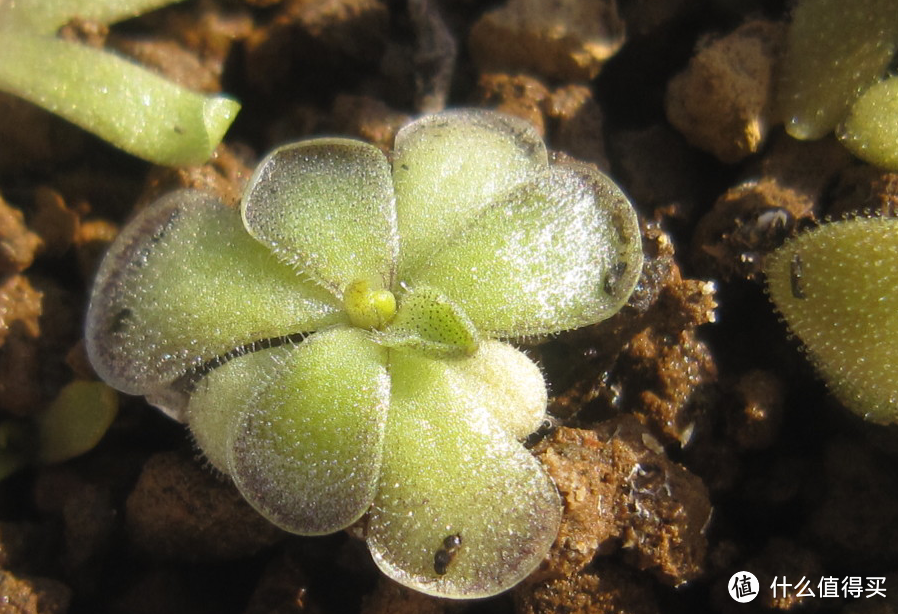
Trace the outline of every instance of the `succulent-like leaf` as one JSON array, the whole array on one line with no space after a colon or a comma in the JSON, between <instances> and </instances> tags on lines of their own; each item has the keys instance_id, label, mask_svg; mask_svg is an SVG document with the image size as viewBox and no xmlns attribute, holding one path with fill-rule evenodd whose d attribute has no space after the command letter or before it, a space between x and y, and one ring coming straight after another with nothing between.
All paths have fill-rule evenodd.
<instances>
[{"instance_id":1,"label":"succulent-like leaf","mask_svg":"<svg viewBox=\"0 0 898 614\"><path fill-rule=\"evenodd\" d=\"M363 279L375 287L390 288L398 246L392 183L389 164L385 156L373 145L346 139L316 139L284 146L269 154L255 171L242 202L242 213L247 228L251 234L270 247L278 257L314 279L339 296L350 283Z\"/></svg>"},{"instance_id":2,"label":"succulent-like leaf","mask_svg":"<svg viewBox=\"0 0 898 614\"><path fill-rule=\"evenodd\" d=\"M891 170L898 170L898 77L892 77L868 88L853 106L849 115L839 131L842 143L855 155L875 165Z\"/></svg>"},{"instance_id":3,"label":"succulent-like leaf","mask_svg":"<svg viewBox=\"0 0 898 614\"><path fill-rule=\"evenodd\" d=\"M88 354L97 372L115 388L133 394L156 393L190 371L243 345L269 338L315 330L332 323L347 321L332 296L310 282L303 282L289 266L277 262L266 248L247 234L241 223L239 213L198 192L180 191L166 196L140 212L123 231L103 260L91 297L86 334Z\"/></svg>"},{"instance_id":4,"label":"succulent-like leaf","mask_svg":"<svg viewBox=\"0 0 898 614\"><path fill-rule=\"evenodd\" d=\"M766 268L770 296L791 329L805 345L809 354L835 394L848 408L874 422L898 422L898 312L898 218L859 218L827 224L789 241L768 257Z\"/></svg>"},{"instance_id":5,"label":"succulent-like leaf","mask_svg":"<svg viewBox=\"0 0 898 614\"><path fill-rule=\"evenodd\" d=\"M545 419L547 403L547 391L545 381L538 366L520 351L506 343L485 339L479 345L477 352L467 359L454 361L450 363L459 386L479 401L504 430L515 438L522 439L537 430Z\"/></svg>"},{"instance_id":6,"label":"succulent-like leaf","mask_svg":"<svg viewBox=\"0 0 898 614\"><path fill-rule=\"evenodd\" d=\"M173 165L201 164L207 160L234 119L241 105L224 96L209 96L193 92L114 54L82 45L24 31L1 31L0 36L0 89L14 93L92 132L129 153L160 164Z\"/></svg>"},{"instance_id":7,"label":"succulent-like leaf","mask_svg":"<svg viewBox=\"0 0 898 614\"><path fill-rule=\"evenodd\" d=\"M550 333L595 323L612 315L626 302L640 274L642 262L641 242L636 214L625 196L606 176L584 165L554 166L501 196L498 200L467 221L438 252L428 257L426 266L406 272L410 285L424 284L439 288L454 302L460 306L481 332L494 336L509 337Z\"/></svg>"},{"instance_id":8,"label":"succulent-like leaf","mask_svg":"<svg viewBox=\"0 0 898 614\"><path fill-rule=\"evenodd\" d=\"M368 519L368 544L376 563L389 577L416 590L445 597L469 598L490 596L512 587L537 567L555 538L561 518L561 501L554 485L538 461L501 427L476 395L482 392L458 375L450 361L429 359L413 352L392 350L390 369L392 380L391 409L385 441L383 467L378 493ZM446 548L446 539L461 540L457 548Z\"/></svg>"},{"instance_id":9,"label":"succulent-like leaf","mask_svg":"<svg viewBox=\"0 0 898 614\"><path fill-rule=\"evenodd\" d=\"M545 144L530 124L514 117L481 110L458 110L424 117L403 128L396 137L393 161L393 179L396 193L399 229L402 239L401 264L403 270L413 269L428 259L429 255L446 237L465 225L466 221L496 197L545 167L548 159Z\"/></svg>"},{"instance_id":10,"label":"succulent-like leaf","mask_svg":"<svg viewBox=\"0 0 898 614\"><path fill-rule=\"evenodd\" d=\"M26 28L37 33L52 35L61 27L74 18L108 24L139 15L181 0L16 0L12 2L0 3L0 27L9 26L16 29Z\"/></svg>"},{"instance_id":11,"label":"succulent-like leaf","mask_svg":"<svg viewBox=\"0 0 898 614\"><path fill-rule=\"evenodd\" d=\"M898 45L898 9L894 0L802 0L797 3L789 30L780 83L779 102L787 132L796 138L815 139L824 136L835 128L864 89L874 83L883 75Z\"/></svg>"},{"instance_id":12,"label":"succulent-like leaf","mask_svg":"<svg viewBox=\"0 0 898 614\"><path fill-rule=\"evenodd\" d=\"M357 328L337 327L313 334L299 345L289 344L240 357L211 372L199 385L190 402L191 426L202 441L227 441L226 462L228 471L246 499L274 523L291 532L309 535L330 533L346 527L366 512L374 497L381 466L381 458L390 389L385 350L372 343L365 332Z\"/></svg>"}]
</instances>

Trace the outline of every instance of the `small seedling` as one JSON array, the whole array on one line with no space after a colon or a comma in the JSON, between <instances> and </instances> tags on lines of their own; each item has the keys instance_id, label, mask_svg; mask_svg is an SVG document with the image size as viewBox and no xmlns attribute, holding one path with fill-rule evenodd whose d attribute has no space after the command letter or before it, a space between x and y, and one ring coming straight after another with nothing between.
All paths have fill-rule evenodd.
<instances>
[{"instance_id":1,"label":"small seedling","mask_svg":"<svg viewBox=\"0 0 898 614\"><path fill-rule=\"evenodd\" d=\"M523 353L501 339L551 334L599 322L620 310L634 288L643 263L636 213L619 189L603 174L580 164L550 165L544 144L529 124L500 114L465 109L426 117L400 130L391 159L371 145L346 139L317 139L285 146L268 155L253 174L238 211L194 191L175 192L143 210L122 232L101 264L87 318L87 346L92 363L105 380L126 393L141 394L189 426L209 461L231 477L248 501L278 526L311 536L342 530L367 514L366 537L374 561L390 578L425 593L454 598L487 597L512 587L537 567L556 537L561 517L561 498L543 467L519 442L543 423L548 395L540 369Z\"/></svg>"}]
</instances>

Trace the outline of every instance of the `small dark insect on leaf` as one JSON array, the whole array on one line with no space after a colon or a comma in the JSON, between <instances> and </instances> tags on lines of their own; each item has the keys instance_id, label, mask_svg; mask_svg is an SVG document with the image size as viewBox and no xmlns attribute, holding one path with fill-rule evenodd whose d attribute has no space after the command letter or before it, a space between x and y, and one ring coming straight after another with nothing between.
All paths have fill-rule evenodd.
<instances>
[{"instance_id":1,"label":"small dark insect on leaf","mask_svg":"<svg viewBox=\"0 0 898 614\"><path fill-rule=\"evenodd\" d=\"M796 252L792 257L790 264L790 283L792 296L795 298L802 299L806 298L801 282L802 278L802 262L799 253Z\"/></svg>"},{"instance_id":2,"label":"small dark insect on leaf","mask_svg":"<svg viewBox=\"0 0 898 614\"><path fill-rule=\"evenodd\" d=\"M460 534L453 534L444 538L442 545L435 554L434 559L434 571L439 575L446 575L449 565L451 564L462 544L462 539Z\"/></svg>"}]
</instances>

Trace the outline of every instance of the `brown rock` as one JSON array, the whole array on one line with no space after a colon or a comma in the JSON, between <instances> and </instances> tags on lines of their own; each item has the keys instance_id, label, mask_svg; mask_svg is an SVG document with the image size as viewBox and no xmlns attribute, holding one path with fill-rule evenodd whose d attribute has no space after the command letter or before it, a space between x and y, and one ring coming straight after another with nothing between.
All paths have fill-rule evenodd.
<instances>
[{"instance_id":1,"label":"brown rock","mask_svg":"<svg viewBox=\"0 0 898 614\"><path fill-rule=\"evenodd\" d=\"M361 610L361 614L443 614L449 610L447 601L419 593L381 577L374 592L365 597Z\"/></svg>"},{"instance_id":2,"label":"brown rock","mask_svg":"<svg viewBox=\"0 0 898 614\"><path fill-rule=\"evenodd\" d=\"M549 96L549 91L542 82L530 76L523 74L491 73L482 73L478 82L478 95L481 102L494 108L499 111L518 117L527 121L535 127L541 136L545 136L545 120L543 108Z\"/></svg>"},{"instance_id":3,"label":"brown rock","mask_svg":"<svg viewBox=\"0 0 898 614\"><path fill-rule=\"evenodd\" d=\"M25 415L38 411L41 401L40 388L37 374L39 367L39 353L40 317L42 313L43 293L34 288L25 276L14 275L4 280L0 286L0 409L19 415Z\"/></svg>"},{"instance_id":4,"label":"brown rock","mask_svg":"<svg viewBox=\"0 0 898 614\"><path fill-rule=\"evenodd\" d=\"M383 102L366 96L355 96L340 94L334 101L333 112L336 131L340 134L354 135L379 147L386 152L392 151L395 136L399 129L411 119L409 115L393 110Z\"/></svg>"},{"instance_id":5,"label":"brown rock","mask_svg":"<svg viewBox=\"0 0 898 614\"><path fill-rule=\"evenodd\" d=\"M761 281L764 255L777 247L803 223L812 219L814 202L804 194L786 186L771 178L766 178L759 181L749 181L731 188L716 201L712 210L699 221L693 237L692 258L701 275L721 277L725 279L740 278Z\"/></svg>"},{"instance_id":6,"label":"brown rock","mask_svg":"<svg viewBox=\"0 0 898 614\"><path fill-rule=\"evenodd\" d=\"M72 245L78 232L80 219L77 212L69 208L60 194L49 187L42 186L37 188L35 195L35 212L31 224L32 228L42 239L45 251L53 255L60 255L69 249Z\"/></svg>"},{"instance_id":7,"label":"brown rock","mask_svg":"<svg viewBox=\"0 0 898 614\"><path fill-rule=\"evenodd\" d=\"M0 276L21 272L30 266L33 261L35 254L41 245L41 238L27 228L24 222L24 217L21 211L9 205L0 197ZM0 318L2 318L2 311L0 311Z\"/></svg>"},{"instance_id":8,"label":"brown rock","mask_svg":"<svg viewBox=\"0 0 898 614\"><path fill-rule=\"evenodd\" d=\"M655 614L660 612L651 584L645 579L632 572L609 563L596 565L595 569L591 568L573 576L549 581L535 586L526 585L514 591L517 614L553 614L561 612L568 614Z\"/></svg>"},{"instance_id":9,"label":"brown rock","mask_svg":"<svg viewBox=\"0 0 898 614\"><path fill-rule=\"evenodd\" d=\"M734 410L729 417L728 426L730 438L743 449L750 450L762 449L771 445L778 434L783 419L784 405L784 382L773 372L761 370L752 370L740 375L734 387L734 401L732 405Z\"/></svg>"},{"instance_id":10,"label":"brown rock","mask_svg":"<svg viewBox=\"0 0 898 614\"><path fill-rule=\"evenodd\" d=\"M186 456L175 452L158 453L148 460L140 477L126 502L126 523L130 539L143 550L160 557L187 560L207 560L224 559L250 555L284 537L284 533L261 516L246 502L232 485L224 482Z\"/></svg>"},{"instance_id":11,"label":"brown rock","mask_svg":"<svg viewBox=\"0 0 898 614\"><path fill-rule=\"evenodd\" d=\"M313 614L321 611L311 601L307 587L309 583L307 577L294 557L289 552L279 556L269 563L255 589L243 614Z\"/></svg>"},{"instance_id":12,"label":"brown rock","mask_svg":"<svg viewBox=\"0 0 898 614\"><path fill-rule=\"evenodd\" d=\"M68 609L72 594L70 589L62 583L52 579L42 578L17 577L7 571L0 570L0 614L64 614Z\"/></svg>"},{"instance_id":13,"label":"brown rock","mask_svg":"<svg viewBox=\"0 0 898 614\"><path fill-rule=\"evenodd\" d=\"M739 161L760 149L772 121L774 72L778 51L783 35L783 26L778 23L761 20L754 20L745 23L733 32L719 39L702 42L685 70L669 82L665 103L668 120L695 146L711 153L724 162L731 163Z\"/></svg>"},{"instance_id":14,"label":"brown rock","mask_svg":"<svg viewBox=\"0 0 898 614\"><path fill-rule=\"evenodd\" d=\"M619 14L616 0L592 0L588 3L577 0L509 0L506 4L485 14L471 29L469 43L472 56L483 70L532 71L550 79L577 81L591 80L598 74L603 63L621 47L625 38L624 23Z\"/></svg>"},{"instance_id":15,"label":"brown rock","mask_svg":"<svg viewBox=\"0 0 898 614\"><path fill-rule=\"evenodd\" d=\"M626 556L638 569L649 569L665 583L677 585L696 578L702 573L707 545L704 532L711 510L708 493L700 479L669 460L657 440L630 415L600 423L594 431L560 428L537 447L537 453L557 485L566 505L560 531L547 563L535 578L569 576L583 569L597 553L606 554L622 547Z\"/></svg>"},{"instance_id":16,"label":"brown rock","mask_svg":"<svg viewBox=\"0 0 898 614\"><path fill-rule=\"evenodd\" d=\"M833 192L833 201L828 210L829 215L836 218L846 218L855 215L880 215L892 217L898 216L898 173L886 171L870 166L862 165L848 168L840 175L838 183Z\"/></svg>"},{"instance_id":17,"label":"brown rock","mask_svg":"<svg viewBox=\"0 0 898 614\"><path fill-rule=\"evenodd\" d=\"M547 115L558 125L552 132L551 144L554 149L561 150L579 160L595 164L602 171L609 172L610 166L605 149L603 134L603 119L601 110L588 87L580 85L569 85L554 90L546 103Z\"/></svg>"}]
</instances>

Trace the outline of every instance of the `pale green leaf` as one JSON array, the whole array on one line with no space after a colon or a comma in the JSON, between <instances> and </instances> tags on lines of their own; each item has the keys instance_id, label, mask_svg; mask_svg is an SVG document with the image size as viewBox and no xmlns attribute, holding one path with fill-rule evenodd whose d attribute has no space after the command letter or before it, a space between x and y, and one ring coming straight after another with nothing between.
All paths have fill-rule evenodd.
<instances>
[{"instance_id":1,"label":"pale green leaf","mask_svg":"<svg viewBox=\"0 0 898 614\"><path fill-rule=\"evenodd\" d=\"M817 139L832 131L843 118L859 95L882 76L895 52L898 41L898 3L892 0L801 0L794 10L782 66L779 93L779 104L787 132L799 139Z\"/></svg>"},{"instance_id":2,"label":"pale green leaf","mask_svg":"<svg viewBox=\"0 0 898 614\"><path fill-rule=\"evenodd\" d=\"M481 342L477 351L470 358L449 363L458 379L455 386L466 389L468 395L481 401L484 407L505 431L520 440L537 430L544 423L547 404L547 391L545 381L539 368L525 354L506 343L493 340L486 340Z\"/></svg>"},{"instance_id":3,"label":"pale green leaf","mask_svg":"<svg viewBox=\"0 0 898 614\"><path fill-rule=\"evenodd\" d=\"M301 279L291 268L277 261L265 247L247 234L237 212L196 191L179 191L166 196L140 212L122 232L105 257L93 289L87 321L87 348L92 364L103 379L124 392L139 394L157 393L190 371L243 345L280 336L316 330L327 324L346 321L334 298L318 286ZM178 408L168 408L177 416Z\"/></svg>"},{"instance_id":4,"label":"pale green leaf","mask_svg":"<svg viewBox=\"0 0 898 614\"><path fill-rule=\"evenodd\" d=\"M390 168L385 156L374 146L358 141L328 138L299 142L281 147L267 156L253 174L241 205L245 224L250 233L269 246L279 258L307 274L339 295L350 283L360 280L368 281L372 288L390 288L398 245Z\"/></svg>"},{"instance_id":5,"label":"pale green leaf","mask_svg":"<svg viewBox=\"0 0 898 614\"><path fill-rule=\"evenodd\" d=\"M561 517L561 500L551 480L537 460L496 421L450 361L432 360L415 352L391 351L390 370L393 384L380 485L368 522L368 544L376 563L390 578L419 591L444 597L465 598L486 597L508 589L538 567L556 537ZM457 535L462 542L440 574L434 561L446 538Z\"/></svg>"},{"instance_id":6,"label":"pale green leaf","mask_svg":"<svg viewBox=\"0 0 898 614\"><path fill-rule=\"evenodd\" d=\"M809 354L836 396L853 411L875 422L898 422L898 313L898 218L872 218L830 223L790 240L767 258L766 271L770 296L791 329L805 345Z\"/></svg>"},{"instance_id":7,"label":"pale green leaf","mask_svg":"<svg viewBox=\"0 0 898 614\"><path fill-rule=\"evenodd\" d=\"M103 437L116 416L118 408L118 398L116 392L102 382L76 381L67 385L62 389L46 411L37 417L38 437L37 458L41 463L55 463L70 459L91 450Z\"/></svg>"},{"instance_id":8,"label":"pale green leaf","mask_svg":"<svg viewBox=\"0 0 898 614\"><path fill-rule=\"evenodd\" d=\"M471 219L437 252L428 257L426 266L406 272L408 286L429 285L440 289L464 311L482 333L505 337L545 334L592 324L612 315L626 302L639 276L642 262L641 241L635 212L622 192L604 175L583 165L553 166L505 195Z\"/></svg>"},{"instance_id":9,"label":"pale green leaf","mask_svg":"<svg viewBox=\"0 0 898 614\"><path fill-rule=\"evenodd\" d=\"M25 31L3 31L0 35L0 89L17 95L90 131L129 153L159 164L170 165L201 164L208 159L237 114L240 104L223 96L208 96L190 91L112 53L48 36L31 34Z\"/></svg>"},{"instance_id":10,"label":"pale green leaf","mask_svg":"<svg viewBox=\"0 0 898 614\"><path fill-rule=\"evenodd\" d=\"M246 499L272 522L289 531L307 535L331 533L354 523L370 506L375 494L380 467L390 388L386 350L370 342L366 332L356 328L338 327L315 333L298 345L288 344L237 358L214 370L198 384L189 406L191 427L202 445L212 444L209 449L219 465L223 464Z\"/></svg>"},{"instance_id":11,"label":"pale green leaf","mask_svg":"<svg viewBox=\"0 0 898 614\"><path fill-rule=\"evenodd\" d=\"M869 88L854 105L839 134L842 143L853 153L861 159L888 170L898 171L898 77L891 77Z\"/></svg>"},{"instance_id":12,"label":"pale green leaf","mask_svg":"<svg viewBox=\"0 0 898 614\"><path fill-rule=\"evenodd\" d=\"M439 291L426 287L419 287L402 295L398 311L386 330L375 334L374 340L387 347L398 347L413 348L426 353L432 357L458 357L471 354L478 348L478 333L469 319Z\"/></svg>"},{"instance_id":13,"label":"pale green leaf","mask_svg":"<svg viewBox=\"0 0 898 614\"><path fill-rule=\"evenodd\" d=\"M7 0L0 3L0 30L5 26L18 29L24 27L36 33L53 34L62 26L74 18L107 24L133 17L181 0Z\"/></svg>"},{"instance_id":14,"label":"pale green leaf","mask_svg":"<svg viewBox=\"0 0 898 614\"><path fill-rule=\"evenodd\" d=\"M481 110L466 109L427 116L403 128L397 135L393 160L393 177L396 193L399 229L402 238L401 265L403 270L416 268L447 235L455 232L494 198L547 166L547 153L544 143L531 125L524 121L507 115Z\"/></svg>"}]
</instances>

